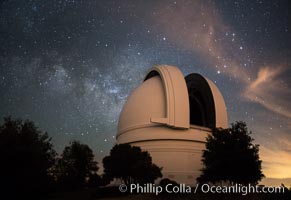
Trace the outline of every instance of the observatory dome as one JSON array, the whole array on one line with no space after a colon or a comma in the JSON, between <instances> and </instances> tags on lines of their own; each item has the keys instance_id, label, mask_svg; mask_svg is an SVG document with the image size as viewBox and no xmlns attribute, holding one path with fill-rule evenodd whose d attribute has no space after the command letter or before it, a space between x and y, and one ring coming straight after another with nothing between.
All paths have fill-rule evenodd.
<instances>
[{"instance_id":1,"label":"observatory dome","mask_svg":"<svg viewBox=\"0 0 291 200\"><path fill-rule=\"evenodd\" d=\"M206 135L211 134L211 129L217 127L227 128L227 117L226 108L223 97L218 89L212 81L198 74L192 73L185 77L177 67L164 65L160 65L152 68L147 74L142 84L137 87L128 98L123 108L119 118L117 137L117 143L127 143L135 146L139 146L151 154L154 163L163 168L163 178L169 178L178 182L189 184L194 184L200 173L202 152L205 148Z\"/></svg>"}]
</instances>

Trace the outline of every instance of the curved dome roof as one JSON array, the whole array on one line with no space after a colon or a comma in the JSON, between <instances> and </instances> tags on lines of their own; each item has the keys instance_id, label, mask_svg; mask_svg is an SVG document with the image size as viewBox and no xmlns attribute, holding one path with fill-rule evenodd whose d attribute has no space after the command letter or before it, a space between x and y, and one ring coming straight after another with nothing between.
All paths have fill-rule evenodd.
<instances>
[{"instance_id":1,"label":"curved dome roof","mask_svg":"<svg viewBox=\"0 0 291 200\"><path fill-rule=\"evenodd\" d=\"M172 66L161 65L152 68L146 76L143 83L134 90L126 102L120 115L118 125L118 135L131 130L151 126L162 126L160 125L181 129L190 129L190 121L195 114L202 116L196 108L202 109L204 113L212 112L209 117L204 119L208 123L202 124L193 124L209 127L227 127L227 119L226 110L223 98L216 86L209 80L198 74L191 74L186 77L186 81L180 70L176 67ZM189 100L191 95L199 95L204 98L196 99L198 104L189 103ZM189 83L191 83L190 90L201 91L197 93L190 93L189 87ZM197 106L199 103L204 105L201 107Z\"/></svg>"},{"instance_id":2,"label":"curved dome roof","mask_svg":"<svg viewBox=\"0 0 291 200\"><path fill-rule=\"evenodd\" d=\"M121 132L125 131L131 128L136 128L144 126L151 124L151 118L162 118L166 116L166 107L165 103L166 99L164 92L162 80L158 77L153 77L145 82L135 89L126 102L120 115L118 127L118 131Z\"/></svg>"}]
</instances>

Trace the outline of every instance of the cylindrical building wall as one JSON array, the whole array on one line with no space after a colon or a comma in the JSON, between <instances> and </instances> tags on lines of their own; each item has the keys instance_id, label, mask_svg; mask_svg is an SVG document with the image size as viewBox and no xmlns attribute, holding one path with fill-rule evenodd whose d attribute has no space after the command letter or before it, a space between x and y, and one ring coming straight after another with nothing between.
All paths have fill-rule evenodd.
<instances>
[{"instance_id":1,"label":"cylindrical building wall","mask_svg":"<svg viewBox=\"0 0 291 200\"><path fill-rule=\"evenodd\" d=\"M118 143L127 143L134 146L139 146L144 150L149 152L152 158L153 163L162 168L163 178L168 178L179 183L184 183L188 185L194 185L196 182L196 178L200 175L202 167L201 157L204 149L205 149L205 139L210 132L210 130L206 128L194 126L189 129L185 130L174 129L167 127L156 126L158 127L150 127L133 130L122 134L118 136Z\"/></svg>"}]
</instances>

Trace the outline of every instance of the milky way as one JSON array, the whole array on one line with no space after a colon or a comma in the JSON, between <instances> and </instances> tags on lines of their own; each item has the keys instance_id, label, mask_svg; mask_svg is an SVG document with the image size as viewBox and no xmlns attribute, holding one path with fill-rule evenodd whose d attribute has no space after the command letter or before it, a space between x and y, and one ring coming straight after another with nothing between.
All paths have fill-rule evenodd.
<instances>
[{"instance_id":1,"label":"milky way","mask_svg":"<svg viewBox=\"0 0 291 200\"><path fill-rule=\"evenodd\" d=\"M261 157L263 161L264 173L270 178L291 178L291 109L290 102L291 94L290 43L288 19L288 1L233 1L229 0L219 1L98 1L70 1L18 1L6 0L0 4L0 35L0 90L1 94L0 105L0 117L11 115L12 117L34 120L40 128L52 137L55 148L59 152L73 140L78 140L89 145L94 151L97 160L101 160L108 152L114 143L119 113L130 92L142 82L143 77L152 66L159 64L177 65L185 75L193 72L200 73L216 83L225 98L230 122L241 120L246 121L253 134L256 143L261 144Z\"/></svg>"}]
</instances>

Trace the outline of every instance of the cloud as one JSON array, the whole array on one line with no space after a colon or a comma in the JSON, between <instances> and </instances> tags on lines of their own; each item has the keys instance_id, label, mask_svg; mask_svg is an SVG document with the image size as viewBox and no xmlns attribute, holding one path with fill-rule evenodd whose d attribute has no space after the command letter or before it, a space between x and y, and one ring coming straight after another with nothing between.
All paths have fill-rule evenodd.
<instances>
[{"instance_id":1,"label":"cloud","mask_svg":"<svg viewBox=\"0 0 291 200\"><path fill-rule=\"evenodd\" d=\"M156 28L159 32L166 33L167 38L173 43L174 43L185 49L189 50L208 61L209 65L225 74L239 79L244 82L247 82L249 78L247 71L241 68L237 60L229 57L237 56L234 53L233 48L239 49L240 46L235 33L230 26L224 23L216 8L210 3L206 1L184 1L174 4L163 9L159 9L161 12L154 16L153 20L159 24ZM226 45L227 42L230 45Z\"/></svg>"},{"instance_id":2,"label":"cloud","mask_svg":"<svg viewBox=\"0 0 291 200\"><path fill-rule=\"evenodd\" d=\"M277 67L268 67L260 68L258 72L257 77L255 80L246 85L245 91L243 92L242 96L249 100L260 104L269 110L276 113L288 118L291 118L291 110L289 109L289 105L290 101L288 99L291 95L291 94L286 85L282 82L280 77L287 69L279 66Z\"/></svg>"},{"instance_id":3,"label":"cloud","mask_svg":"<svg viewBox=\"0 0 291 200\"><path fill-rule=\"evenodd\" d=\"M241 60L245 59L247 52L243 53L237 53L241 47L239 43L239 39L233 28L226 24L216 8L211 2L199 0L195 1L184 1L173 4L166 7L163 5L156 6L164 9L159 8L160 12L152 16L152 20L156 21L159 27L155 27L158 32L165 33L168 39L175 44L198 55L208 62L209 66L223 74L237 80L245 88L242 93L242 98L257 103L269 110L288 118L291 118L291 111L288 107L291 94L286 87L280 80L280 77L286 68L276 66L262 67L256 66L259 69L257 77L254 81L251 81L252 73L246 68L241 65Z\"/></svg>"}]
</instances>

